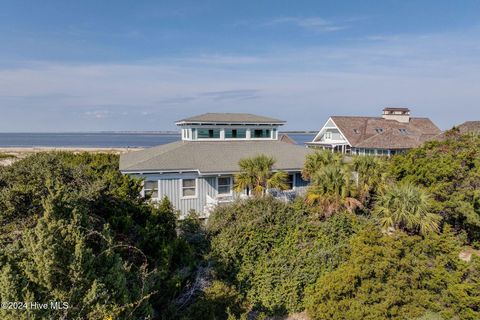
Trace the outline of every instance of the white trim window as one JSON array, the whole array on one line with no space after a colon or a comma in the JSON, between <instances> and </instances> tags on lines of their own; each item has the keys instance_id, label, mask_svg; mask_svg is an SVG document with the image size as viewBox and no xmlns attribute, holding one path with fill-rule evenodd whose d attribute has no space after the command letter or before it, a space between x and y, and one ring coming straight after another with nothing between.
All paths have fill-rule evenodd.
<instances>
[{"instance_id":1,"label":"white trim window","mask_svg":"<svg viewBox=\"0 0 480 320\"><path fill-rule=\"evenodd\" d=\"M331 140L332 138L332 132L330 131L326 131L324 135L325 136L325 140Z\"/></svg>"},{"instance_id":2,"label":"white trim window","mask_svg":"<svg viewBox=\"0 0 480 320\"><path fill-rule=\"evenodd\" d=\"M197 183L196 179L192 178L194 179L182 179L181 186L181 190L182 198L195 198L197 195Z\"/></svg>"},{"instance_id":3,"label":"white trim window","mask_svg":"<svg viewBox=\"0 0 480 320\"><path fill-rule=\"evenodd\" d=\"M213 128L198 128L197 131L197 139L220 139L221 129Z\"/></svg>"},{"instance_id":4,"label":"white trim window","mask_svg":"<svg viewBox=\"0 0 480 320\"><path fill-rule=\"evenodd\" d=\"M253 134L251 137L251 138L256 139L272 139L272 133L271 129L267 128L268 129L251 129L251 133Z\"/></svg>"},{"instance_id":5,"label":"white trim window","mask_svg":"<svg viewBox=\"0 0 480 320\"><path fill-rule=\"evenodd\" d=\"M223 177L217 177L217 191L218 195L230 195L232 194L233 184L233 180L231 176L225 176Z\"/></svg>"},{"instance_id":6,"label":"white trim window","mask_svg":"<svg viewBox=\"0 0 480 320\"><path fill-rule=\"evenodd\" d=\"M157 199L158 197L158 184L159 184L158 180L152 181L145 180L144 183L144 195L147 196L147 195L151 196L152 199Z\"/></svg>"},{"instance_id":7,"label":"white trim window","mask_svg":"<svg viewBox=\"0 0 480 320\"><path fill-rule=\"evenodd\" d=\"M224 135L225 139L246 139L247 137L247 129L245 128L225 128L224 131L225 132Z\"/></svg>"}]
</instances>

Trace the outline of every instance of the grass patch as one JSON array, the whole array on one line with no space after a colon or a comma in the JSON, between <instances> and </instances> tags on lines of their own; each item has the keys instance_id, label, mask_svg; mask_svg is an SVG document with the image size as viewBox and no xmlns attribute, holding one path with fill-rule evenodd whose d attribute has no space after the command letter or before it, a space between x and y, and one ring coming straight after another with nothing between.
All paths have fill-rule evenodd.
<instances>
[{"instance_id":1,"label":"grass patch","mask_svg":"<svg viewBox=\"0 0 480 320\"><path fill-rule=\"evenodd\" d=\"M16 156L11 154L1 153L0 154L0 160L7 159L11 159L16 158Z\"/></svg>"}]
</instances>

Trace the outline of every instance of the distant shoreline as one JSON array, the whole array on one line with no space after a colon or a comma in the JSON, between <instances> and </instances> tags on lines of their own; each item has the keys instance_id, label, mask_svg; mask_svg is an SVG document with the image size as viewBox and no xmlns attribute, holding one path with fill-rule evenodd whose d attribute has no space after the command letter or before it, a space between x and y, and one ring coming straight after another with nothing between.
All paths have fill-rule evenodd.
<instances>
[{"instance_id":1,"label":"distant shoreline","mask_svg":"<svg viewBox=\"0 0 480 320\"><path fill-rule=\"evenodd\" d=\"M117 153L117 154L144 149L139 147L0 147L0 153L7 154L16 154L33 153L54 151L65 152L87 152L110 153Z\"/></svg>"},{"instance_id":2,"label":"distant shoreline","mask_svg":"<svg viewBox=\"0 0 480 320\"><path fill-rule=\"evenodd\" d=\"M77 135L86 134L147 134L170 135L181 135L181 131L77 131L75 132L0 132L0 134L57 134L61 135L62 134L79 134ZM278 131L281 133L290 134L288 133L295 134L314 134L318 132L318 130L288 130L286 131Z\"/></svg>"}]
</instances>

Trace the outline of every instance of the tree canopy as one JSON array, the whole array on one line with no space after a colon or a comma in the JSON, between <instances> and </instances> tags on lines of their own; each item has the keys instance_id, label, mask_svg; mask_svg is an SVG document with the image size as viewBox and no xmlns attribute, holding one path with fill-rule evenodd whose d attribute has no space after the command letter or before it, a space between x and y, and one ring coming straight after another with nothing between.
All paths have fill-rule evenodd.
<instances>
[{"instance_id":1,"label":"tree canopy","mask_svg":"<svg viewBox=\"0 0 480 320\"><path fill-rule=\"evenodd\" d=\"M120 174L118 170L118 157L113 155L95 154L44 153L32 156L0 169L0 222L0 297L2 301L36 302L45 303L55 302L68 303L68 308L63 310L47 309L29 309L19 315L18 310L4 308L0 309L0 317L4 319L33 318L51 318L128 319L163 316L171 306L176 296L188 279L195 260L187 242L177 236L175 211L166 198L159 207L155 207L139 196L142 182Z\"/></svg>"},{"instance_id":2,"label":"tree canopy","mask_svg":"<svg viewBox=\"0 0 480 320\"><path fill-rule=\"evenodd\" d=\"M249 188L256 196L217 206L208 221L200 221L195 211L182 221L177 221L175 209L167 198L156 204L141 196L142 182L118 172L118 157L113 155L54 153L37 154L0 169L0 297L2 301L68 302L69 309L15 310L0 308L1 319L83 318L96 319L260 319L303 312L311 319L479 319L480 313L480 137L472 135L464 136L453 135L445 141L433 142L392 158L355 157L347 158L326 151L308 155L302 175L311 182L307 194L288 203L274 199L266 190L273 187L283 188L287 174L274 171L274 159L264 156L242 160L235 181L237 190Z\"/></svg>"}]
</instances>

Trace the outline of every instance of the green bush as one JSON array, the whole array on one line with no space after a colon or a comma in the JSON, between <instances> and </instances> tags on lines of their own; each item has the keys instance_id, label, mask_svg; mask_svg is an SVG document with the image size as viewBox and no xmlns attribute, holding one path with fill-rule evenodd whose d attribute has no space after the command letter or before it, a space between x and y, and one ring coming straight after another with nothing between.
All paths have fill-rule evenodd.
<instances>
[{"instance_id":1,"label":"green bush","mask_svg":"<svg viewBox=\"0 0 480 320\"><path fill-rule=\"evenodd\" d=\"M437 312L448 320L457 316L461 319L478 319L480 315L479 305L480 283L478 268L479 263L478 259L470 265L458 259L460 243L448 227L441 235L433 234L426 238L415 236L409 236L399 231L388 237L375 228L367 228L351 239L351 257L335 270L320 277L315 284L306 290L306 305L309 316L313 319L411 319L423 316L427 313Z\"/></svg>"},{"instance_id":2,"label":"green bush","mask_svg":"<svg viewBox=\"0 0 480 320\"><path fill-rule=\"evenodd\" d=\"M325 221L318 221L302 203L288 204L268 198L236 202L231 206L216 210L209 222L208 227L212 237L212 254L220 278L234 285L253 307L257 310L280 315L304 310L303 302L304 288L308 285L314 283L319 276L333 269L348 257L349 251L348 240L363 223L352 214L338 214Z\"/></svg>"},{"instance_id":3,"label":"green bush","mask_svg":"<svg viewBox=\"0 0 480 320\"><path fill-rule=\"evenodd\" d=\"M69 306L68 310L34 309L22 312L1 308L0 319L80 318L101 319L110 317L114 319L142 319L146 317L162 317L167 307L174 306L175 299L191 275L195 265L195 258L189 244L176 234L176 218L174 209L166 198L157 209L140 196L141 182L122 175L118 170L118 156L102 154L40 153L16 162L9 167L0 167L0 301L20 301L48 303L52 301L66 302Z\"/></svg>"},{"instance_id":4,"label":"green bush","mask_svg":"<svg viewBox=\"0 0 480 320\"><path fill-rule=\"evenodd\" d=\"M391 171L394 178L399 181L406 181L426 188L433 197L433 211L443 216L447 222L457 230L465 230L468 234L471 241L480 240L480 136L464 135L440 142L431 142L420 148L414 149L404 155L396 156L391 166Z\"/></svg>"}]
</instances>

